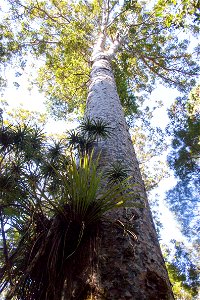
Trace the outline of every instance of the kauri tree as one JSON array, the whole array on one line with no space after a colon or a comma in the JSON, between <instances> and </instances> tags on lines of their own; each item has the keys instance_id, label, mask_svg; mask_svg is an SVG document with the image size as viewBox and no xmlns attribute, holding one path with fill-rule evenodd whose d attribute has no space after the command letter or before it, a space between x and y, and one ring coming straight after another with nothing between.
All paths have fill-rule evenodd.
<instances>
[{"instance_id":1,"label":"kauri tree","mask_svg":"<svg viewBox=\"0 0 200 300\"><path fill-rule=\"evenodd\" d=\"M69 299L174 299L158 242L137 160L135 155L123 112L122 104L126 113L131 114L135 109L135 95L144 92L151 92L157 79L169 86L177 87L181 91L188 91L194 82L199 69L194 60L195 56L187 52L188 40L179 41L176 30L189 30L196 34L199 28L193 23L198 11L197 3L188 1L158 1L151 3L136 1L111 1L107 0L81 1L35 1L17 0L16 2L6 0L8 13L4 21L18 48L21 57L28 54L41 59L41 66L39 70L38 85L45 92L53 115L61 118L71 111L85 112L85 127L90 128L95 124L111 130L106 139L100 138L93 145L94 157L98 157L98 172L107 172L108 166L114 166L116 176L116 170L131 176L129 189L137 196L132 198L127 208L119 208L106 213L101 225L102 229L96 239L95 247L87 241L88 251L92 248L93 254L84 273L79 274L77 268L71 268L73 281L63 277L63 281L59 280L59 275L65 274L65 268L61 268L61 262L53 259L53 252L59 248L65 250L65 245L57 240L61 234L67 234L67 227L64 233L58 230L61 225L55 216L51 224L46 220L42 225L48 228L44 246L39 252L43 254L44 249L49 248L48 239L53 230L57 230L55 236L54 245L45 264L48 268L54 266L48 285L42 279L37 282L38 269L34 270L34 257L25 274L36 277L28 277L26 288L33 287L27 298L38 299L38 290L34 290L34 283L41 288L39 292L43 299ZM81 226L74 230L76 255L83 244L82 234L89 228L86 221L82 219ZM100 191L92 199L92 209L104 202L105 195L110 194L109 189L106 194ZM60 189L59 200L70 195L69 189L62 189L62 184L57 184ZM121 191L117 185L113 185L116 194L111 194L114 202L118 194L124 197L124 187ZM62 173L62 178L70 189L73 185L73 180L64 180L66 175ZM104 187L113 181L108 178L100 178ZM70 213L68 200L62 212L66 215ZM80 159L80 172L88 164ZM82 191L90 190L91 177ZM81 251L82 262L88 260L83 258L88 253ZM2 36L2 44L5 49L8 43ZM55 289L54 282L59 282L59 293ZM75 142L79 141L79 136L72 134ZM67 240L66 244L74 245L72 240ZM72 166L76 174L76 165L73 161ZM67 257L74 254L72 248ZM84 203L77 195L79 203ZM49 194L42 193L47 199ZM86 219L91 216L87 211ZM36 252L38 245L36 241L35 246Z\"/></svg>"}]
</instances>

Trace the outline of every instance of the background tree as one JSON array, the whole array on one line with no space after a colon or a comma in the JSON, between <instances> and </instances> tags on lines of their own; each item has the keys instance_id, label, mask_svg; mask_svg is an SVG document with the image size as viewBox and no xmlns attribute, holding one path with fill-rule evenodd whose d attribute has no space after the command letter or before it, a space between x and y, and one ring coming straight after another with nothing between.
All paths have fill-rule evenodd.
<instances>
[{"instance_id":1,"label":"background tree","mask_svg":"<svg viewBox=\"0 0 200 300\"><path fill-rule=\"evenodd\" d=\"M165 246L165 248L163 252L166 260L166 264L168 271L171 283L172 283L175 299L198 299L199 285L200 280L199 273L199 255L198 250L191 246L187 246L182 242L177 242L173 240L170 248ZM172 247L174 249L172 252Z\"/></svg>"},{"instance_id":2,"label":"background tree","mask_svg":"<svg viewBox=\"0 0 200 300\"><path fill-rule=\"evenodd\" d=\"M130 117L134 119L130 124L131 128L130 131L132 140L135 150L137 154L137 158L140 166L140 168L147 192L148 192L157 187L162 179L168 176L168 167L166 163L162 158L162 154L166 151L168 143L165 138L165 132L160 128L158 126L152 125L153 113L160 107L160 103L156 104L151 110L148 106L144 106L145 102L139 106L137 113L136 113Z\"/></svg>"},{"instance_id":3,"label":"background tree","mask_svg":"<svg viewBox=\"0 0 200 300\"><path fill-rule=\"evenodd\" d=\"M168 157L169 165L173 170L178 181L175 186L166 193L166 200L169 207L173 212L179 224L182 233L187 237L190 242L190 250L193 255L189 255L188 249L186 251L187 246L180 245L177 249L177 253L179 260L184 262L184 267L173 259L170 269L178 270L180 276L178 276L181 284L176 284L177 288L176 292L178 296L180 292L180 285L184 290L184 286L189 292L188 299L195 296L198 291L196 284L198 285L199 276L200 276L198 263L199 259L199 239L197 233L199 230L199 192L199 172L200 168L199 164L200 146L199 134L200 128L200 103L199 84L191 92L188 98L178 98L172 106L169 112L170 120L171 122L168 128L170 136L172 134L172 149ZM186 270L186 266L188 271L192 270L190 275L194 277L194 282L188 279L189 274Z\"/></svg>"},{"instance_id":4,"label":"background tree","mask_svg":"<svg viewBox=\"0 0 200 300\"><path fill-rule=\"evenodd\" d=\"M199 172L200 168L199 164L200 150L199 132L200 128L200 117L199 106L200 102L199 85L195 88L194 88L187 99L177 99L177 100L170 110L171 128L173 136L172 143L172 150L168 157L169 163L175 174L178 179L176 186L167 193L167 199L170 207L175 213L182 227L183 233L192 239L195 238L195 232L199 229L198 213L199 183Z\"/></svg>"}]
</instances>

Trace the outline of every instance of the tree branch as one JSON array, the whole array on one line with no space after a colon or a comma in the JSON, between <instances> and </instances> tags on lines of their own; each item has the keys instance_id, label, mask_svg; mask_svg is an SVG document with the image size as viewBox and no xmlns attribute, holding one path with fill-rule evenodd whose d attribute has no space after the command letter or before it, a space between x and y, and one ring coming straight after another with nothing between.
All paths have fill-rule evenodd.
<instances>
[{"instance_id":1,"label":"tree branch","mask_svg":"<svg viewBox=\"0 0 200 300\"><path fill-rule=\"evenodd\" d=\"M118 32L116 33L116 37L112 44L111 45L109 49L106 53L110 58L113 58L115 54L121 45L122 45L126 38L128 34L129 29L125 30L123 34L122 33L120 37L120 32Z\"/></svg>"},{"instance_id":2,"label":"tree branch","mask_svg":"<svg viewBox=\"0 0 200 300\"><path fill-rule=\"evenodd\" d=\"M159 62L155 61L155 59L150 57L145 56L148 60L152 61L153 64L158 66L164 70L166 70L168 72L175 72L180 73L184 75L195 76L193 75L197 75L199 74L195 74L191 72L189 72L179 69L170 68L170 65L169 67L163 66L160 65ZM166 58L169 59L171 59L171 57Z\"/></svg>"},{"instance_id":3,"label":"tree branch","mask_svg":"<svg viewBox=\"0 0 200 300\"><path fill-rule=\"evenodd\" d=\"M159 77L163 79L163 80L167 82L171 82L177 85L181 85L181 83L173 80L171 78L165 77L165 76L161 74L156 71L155 70L154 68L147 63L143 55L140 54L140 57L144 64L155 74Z\"/></svg>"}]
</instances>

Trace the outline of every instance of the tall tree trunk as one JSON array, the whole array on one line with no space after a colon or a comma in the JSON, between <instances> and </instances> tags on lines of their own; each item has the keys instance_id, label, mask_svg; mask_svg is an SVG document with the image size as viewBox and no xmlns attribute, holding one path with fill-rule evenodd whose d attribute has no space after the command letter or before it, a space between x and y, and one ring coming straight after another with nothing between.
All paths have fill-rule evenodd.
<instances>
[{"instance_id":1,"label":"tall tree trunk","mask_svg":"<svg viewBox=\"0 0 200 300\"><path fill-rule=\"evenodd\" d=\"M98 143L98 150L101 151L101 167L103 168L118 160L122 161L129 169L135 183L137 183L139 196L136 202L141 202L144 208L124 208L111 212L108 217L111 222L104 222L101 234L101 240L98 265L97 266L97 276L100 280L95 299L125 300L126 299L149 300L174 299L164 262L158 241L144 187L136 157L117 91L115 82L109 58L104 52L99 52L94 59L92 68L86 112L87 116L94 119L102 119L106 121L112 129L111 136L106 140ZM128 230L130 234L126 236L126 232L123 228ZM117 223L122 224L121 228L116 226ZM137 236L137 240L133 238L135 233Z\"/></svg>"}]
</instances>

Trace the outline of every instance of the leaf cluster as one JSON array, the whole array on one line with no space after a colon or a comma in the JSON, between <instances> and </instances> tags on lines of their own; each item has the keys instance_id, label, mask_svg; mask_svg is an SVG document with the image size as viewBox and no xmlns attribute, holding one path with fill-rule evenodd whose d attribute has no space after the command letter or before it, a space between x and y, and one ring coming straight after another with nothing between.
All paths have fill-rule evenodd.
<instances>
[{"instance_id":1,"label":"leaf cluster","mask_svg":"<svg viewBox=\"0 0 200 300\"><path fill-rule=\"evenodd\" d=\"M174 169L176 174L180 179L184 180L189 180L195 177L198 182L199 162L200 148L199 137L200 125L199 100L199 85L193 90L196 90L196 95L190 94L194 96L191 101L190 99L183 99L179 98L176 102L171 108L169 115L173 126L172 131L173 135L172 146L173 149L170 154L168 159L170 166Z\"/></svg>"},{"instance_id":2,"label":"leaf cluster","mask_svg":"<svg viewBox=\"0 0 200 300\"><path fill-rule=\"evenodd\" d=\"M180 91L184 92L194 85L195 79L199 72L199 68L195 60L195 54L188 53L188 40L181 41L177 37L181 22L184 22L184 28L191 27L192 19L188 22L187 16L191 17L198 12L197 6L194 2L186 1L179 3L175 1L157 1L153 7L138 1L124 1L123 5L116 1L65 1L14 1L7 0L9 7L7 21L10 22L9 28L13 28L13 22L18 24L14 31L10 30L18 44L19 49L23 49L23 55L31 54L38 59L42 59L42 65L39 71L37 82L40 89L45 92L50 111L57 117L64 117L66 113L74 111L82 113L85 107L91 64L90 60L92 51L100 32L105 35L105 45L101 51L106 51L118 41L119 47L113 61L118 90L126 115L136 112L135 96L136 92L152 91L157 80L171 87L177 87Z\"/></svg>"},{"instance_id":3,"label":"leaf cluster","mask_svg":"<svg viewBox=\"0 0 200 300\"><path fill-rule=\"evenodd\" d=\"M138 105L136 101L136 98L132 90L131 79L130 81L129 75L127 71L127 64L126 60L125 55L122 55L119 61L113 61L113 70L117 87L117 91L124 111L125 117L129 117L138 112Z\"/></svg>"},{"instance_id":4,"label":"leaf cluster","mask_svg":"<svg viewBox=\"0 0 200 300\"><path fill-rule=\"evenodd\" d=\"M105 139L109 137L111 133L111 127L104 120L100 119L94 120L87 117L81 122L81 123L76 130L72 130L71 132L68 132L68 138L67 136L69 148L71 145L74 149L78 150L78 153L82 155L85 153L89 153L95 145L95 143L103 139Z\"/></svg>"},{"instance_id":5,"label":"leaf cluster","mask_svg":"<svg viewBox=\"0 0 200 300\"><path fill-rule=\"evenodd\" d=\"M197 299L198 295L198 291L200 279L200 275L199 270L198 261L195 261L195 252L196 252L194 248L192 248L193 255L191 255L191 249L187 248L184 244L173 240L171 247L173 246L175 248L173 250L168 248L164 250L168 253L166 259L166 265L171 282L173 286L172 288L174 293L175 299L183 298L188 300ZM169 252L173 253L173 257L170 258Z\"/></svg>"},{"instance_id":6,"label":"leaf cluster","mask_svg":"<svg viewBox=\"0 0 200 300\"><path fill-rule=\"evenodd\" d=\"M87 271L95 256L96 251L95 240L99 226L107 211L126 205L126 203L135 197L128 182L127 174L123 173L123 177L114 184L105 186L104 174L99 171L98 160L92 159L92 151L83 155L79 154L78 160L69 149L69 138L55 141L49 141L41 129L37 127L31 127L27 124L7 125L2 124L1 132L0 165L1 170L0 183L0 213L2 237L0 243L3 250L0 254L1 258L0 269L0 276L1 280L0 291L5 294L6 299L48 299L61 299L64 292L66 299L71 299L73 290L78 295L83 286L74 289L73 283ZM80 127L82 132L97 139L104 138L110 134L109 126L100 120L96 122L86 119Z\"/></svg>"}]
</instances>

